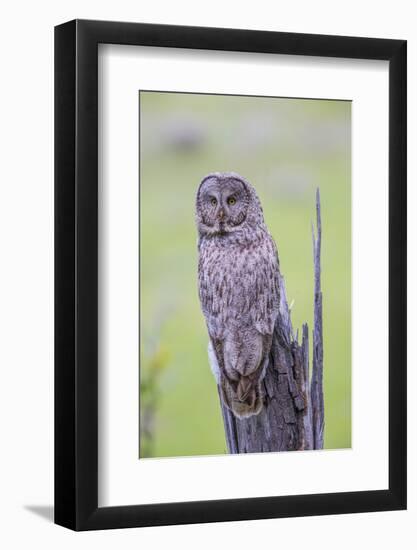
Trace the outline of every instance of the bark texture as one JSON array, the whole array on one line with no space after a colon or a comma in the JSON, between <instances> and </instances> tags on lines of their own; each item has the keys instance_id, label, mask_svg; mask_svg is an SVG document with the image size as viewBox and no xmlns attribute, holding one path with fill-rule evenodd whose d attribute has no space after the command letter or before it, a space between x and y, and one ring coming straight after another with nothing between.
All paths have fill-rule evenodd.
<instances>
[{"instance_id":1,"label":"bark texture","mask_svg":"<svg viewBox=\"0 0 417 550\"><path fill-rule=\"evenodd\" d=\"M314 267L314 312L312 373L310 382L309 367L309 333L307 324L303 324L301 337L293 330L286 294L284 279L280 277L280 312L275 326L269 364L263 381L264 403L263 409L258 415L243 419L236 418L230 410L225 407L220 398L228 452L232 454L262 452L319 449L323 449L324 417L323 378L323 334L321 278L321 215L319 190L316 192L316 231L312 227Z\"/></svg>"}]
</instances>

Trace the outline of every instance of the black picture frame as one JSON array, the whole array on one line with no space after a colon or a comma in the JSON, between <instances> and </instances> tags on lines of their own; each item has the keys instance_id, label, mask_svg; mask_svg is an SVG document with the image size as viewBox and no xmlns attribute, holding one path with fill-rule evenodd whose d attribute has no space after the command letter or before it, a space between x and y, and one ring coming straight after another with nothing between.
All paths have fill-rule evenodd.
<instances>
[{"instance_id":1,"label":"black picture frame","mask_svg":"<svg viewBox=\"0 0 417 550\"><path fill-rule=\"evenodd\" d=\"M79 20L74 20L55 27L55 523L76 530L85 530L332 514L406 509L406 40L395 40L241 30ZM98 44L118 44L364 59L387 60L389 65L389 488L385 490L254 498L109 507L98 507L98 287Z\"/></svg>"}]
</instances>

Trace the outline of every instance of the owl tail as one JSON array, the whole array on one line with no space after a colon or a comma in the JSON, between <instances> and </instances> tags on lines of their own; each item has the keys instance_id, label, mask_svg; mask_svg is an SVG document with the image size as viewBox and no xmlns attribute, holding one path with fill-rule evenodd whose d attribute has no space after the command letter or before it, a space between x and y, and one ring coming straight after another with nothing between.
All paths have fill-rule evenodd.
<instances>
[{"instance_id":1,"label":"owl tail","mask_svg":"<svg viewBox=\"0 0 417 550\"><path fill-rule=\"evenodd\" d=\"M223 401L227 408L238 418L247 418L251 416L259 414L263 407L263 400L261 394L259 382L254 384L248 377L241 376L236 388L235 390L227 379L223 379L221 385L221 392Z\"/></svg>"}]
</instances>

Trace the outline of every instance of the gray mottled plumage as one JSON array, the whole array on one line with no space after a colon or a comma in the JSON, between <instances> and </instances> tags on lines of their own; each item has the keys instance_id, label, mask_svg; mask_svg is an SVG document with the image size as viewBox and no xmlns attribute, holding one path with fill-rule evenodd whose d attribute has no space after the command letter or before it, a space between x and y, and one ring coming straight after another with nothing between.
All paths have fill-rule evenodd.
<instances>
[{"instance_id":1,"label":"gray mottled plumage","mask_svg":"<svg viewBox=\"0 0 417 550\"><path fill-rule=\"evenodd\" d=\"M261 204L254 189L248 181L234 173L211 173L203 179L198 189L196 201L196 219L199 237L198 243L199 255L198 273L200 302L206 320L209 336L209 359L219 387L223 402L239 419L260 413L263 405L261 385L268 361L274 328L279 308L279 264L276 246L264 222Z\"/></svg>"}]
</instances>

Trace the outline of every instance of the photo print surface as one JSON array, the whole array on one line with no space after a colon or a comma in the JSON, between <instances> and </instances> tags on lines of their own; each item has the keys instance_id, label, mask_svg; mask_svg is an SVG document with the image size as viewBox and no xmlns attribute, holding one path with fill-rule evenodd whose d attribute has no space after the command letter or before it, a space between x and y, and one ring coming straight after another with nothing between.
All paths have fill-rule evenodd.
<instances>
[{"instance_id":1,"label":"photo print surface","mask_svg":"<svg viewBox=\"0 0 417 550\"><path fill-rule=\"evenodd\" d=\"M139 91L140 280L140 317L139 458L211 455L230 453L349 448L351 444L351 101L198 94L173 92ZM317 203L321 220L321 342L323 371L324 427L320 448L309 443L308 426L315 419L311 404L313 362L317 308L315 301L315 253L318 240Z\"/></svg>"}]
</instances>

